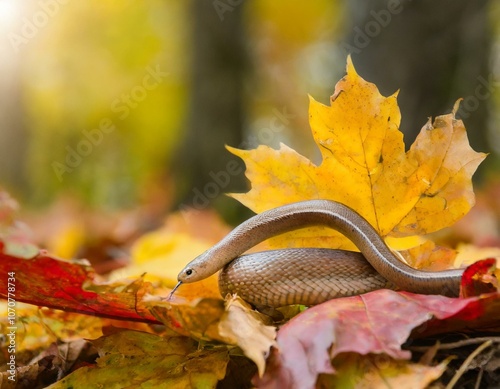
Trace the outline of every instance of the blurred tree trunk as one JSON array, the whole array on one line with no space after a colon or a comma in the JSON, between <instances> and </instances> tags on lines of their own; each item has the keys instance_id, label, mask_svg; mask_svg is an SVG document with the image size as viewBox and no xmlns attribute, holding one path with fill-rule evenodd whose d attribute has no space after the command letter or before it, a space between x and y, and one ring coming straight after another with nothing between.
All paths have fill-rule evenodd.
<instances>
[{"instance_id":1,"label":"blurred tree trunk","mask_svg":"<svg viewBox=\"0 0 500 389\"><path fill-rule=\"evenodd\" d=\"M244 124L243 91L244 75L247 67L248 57L246 50L243 17L244 1L192 0L191 7L192 43L190 103L184 140L172 164L176 187L178 191L177 206L184 207L206 208L216 205L217 199L226 192L244 190L244 169L241 161L225 150L224 145L237 146L241 144ZM225 198L219 210L227 217L234 220L233 213L240 207L234 202Z\"/></svg>"},{"instance_id":2,"label":"blurred tree trunk","mask_svg":"<svg viewBox=\"0 0 500 389\"><path fill-rule=\"evenodd\" d=\"M0 187L5 187L9 190L13 191L14 197L19 197L22 191L27 187L25 166L27 147L27 136L25 127L21 87L21 82L19 72L19 55L13 55L11 46L4 48L0 48L1 61L0 64L2 71L0 75Z\"/></svg>"},{"instance_id":3,"label":"blurred tree trunk","mask_svg":"<svg viewBox=\"0 0 500 389\"><path fill-rule=\"evenodd\" d=\"M353 62L361 75L366 79L377 84L385 96L400 89L398 100L402 114L401 128L405 135L405 145L410 145L429 117L449 113L458 97L464 98L457 116L464 120L472 147L479 151L488 151L488 110L494 84L489 64L492 41L492 33L488 17L488 0L450 0L393 1L381 0L367 1L361 0L349 0L347 19L353 21L349 28L350 34L343 44L344 48L352 53Z\"/></svg>"}]
</instances>

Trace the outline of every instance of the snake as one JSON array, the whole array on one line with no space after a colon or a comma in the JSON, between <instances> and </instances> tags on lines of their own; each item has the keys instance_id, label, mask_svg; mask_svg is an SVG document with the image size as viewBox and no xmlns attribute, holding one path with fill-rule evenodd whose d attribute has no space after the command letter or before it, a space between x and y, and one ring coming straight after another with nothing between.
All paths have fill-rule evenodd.
<instances>
[{"instance_id":1,"label":"snake","mask_svg":"<svg viewBox=\"0 0 500 389\"><path fill-rule=\"evenodd\" d=\"M297 304L311 306L339 297L347 297L385 288L401 290L421 294L433 294L454 297L458 296L463 269L453 269L437 271L418 270L401 261L367 220L350 207L336 201L319 199L295 202L268 210L251 217L236 227L219 242L187 264L178 275L178 282L171 294L182 284L203 280L219 271L219 288L222 296L236 294L249 303L258 306L275 308ZM319 248L288 248L243 254L257 244L277 235L312 226L324 226L336 230L353 242L360 252Z\"/></svg>"}]
</instances>

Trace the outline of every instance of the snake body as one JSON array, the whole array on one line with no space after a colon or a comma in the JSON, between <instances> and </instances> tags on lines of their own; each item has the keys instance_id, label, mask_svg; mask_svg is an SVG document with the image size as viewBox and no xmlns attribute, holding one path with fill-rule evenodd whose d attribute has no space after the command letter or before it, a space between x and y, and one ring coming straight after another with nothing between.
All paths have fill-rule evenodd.
<instances>
[{"instance_id":1,"label":"snake body","mask_svg":"<svg viewBox=\"0 0 500 389\"><path fill-rule=\"evenodd\" d=\"M189 263L178 275L179 284L193 282L204 279L220 270L219 282L221 293L238 293L244 300L257 305L276 307L294 304L314 305L335 297L348 296L386 287L395 287L415 293L458 296L463 269L456 269L433 272L414 269L400 261L366 219L345 205L330 200L309 200L278 207L261 213L240 224L218 243ZM241 255L247 250L268 238L297 229L317 225L326 226L341 232L356 245L362 254L337 250L304 248L275 250L253 254Z\"/></svg>"},{"instance_id":2,"label":"snake body","mask_svg":"<svg viewBox=\"0 0 500 389\"><path fill-rule=\"evenodd\" d=\"M360 253L348 251L310 248L312 249L292 249L267 251L241 256L230 262L219 275L219 288L223 296L236 293L243 299L257 306L267 306L276 307L294 304L315 305L334 298L356 295L383 288L394 288L394 286L377 272Z\"/></svg>"}]
</instances>

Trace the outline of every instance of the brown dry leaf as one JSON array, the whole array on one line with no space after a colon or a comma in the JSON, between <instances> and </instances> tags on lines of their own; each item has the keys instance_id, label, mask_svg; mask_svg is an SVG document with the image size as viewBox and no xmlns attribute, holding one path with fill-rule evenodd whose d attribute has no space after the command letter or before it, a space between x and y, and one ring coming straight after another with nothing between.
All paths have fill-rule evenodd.
<instances>
[{"instance_id":1,"label":"brown dry leaf","mask_svg":"<svg viewBox=\"0 0 500 389\"><path fill-rule=\"evenodd\" d=\"M220 299L202 299L198 301L176 303L172 302L153 300L148 302L152 313L158 320L179 334L203 341L216 341L239 346L248 357L263 371L265 363L265 357L274 342L276 331L275 327L270 326L267 317L253 310L239 298L230 297L225 303Z\"/></svg>"},{"instance_id":2,"label":"brown dry leaf","mask_svg":"<svg viewBox=\"0 0 500 389\"><path fill-rule=\"evenodd\" d=\"M195 304L183 303L179 304L157 301L151 301L151 311L157 319L178 333L186 336L205 341L219 341L227 344L239 346L247 357L257 365L260 376L265 370L265 361L271 346L275 345L276 330L274 326L269 325L267 317L254 310L246 303L238 297L228 297L224 305L223 300L209 299L204 299Z\"/></svg>"},{"instance_id":3,"label":"brown dry leaf","mask_svg":"<svg viewBox=\"0 0 500 389\"><path fill-rule=\"evenodd\" d=\"M229 296L225 301L226 310L219 324L219 333L225 339L226 343L237 345L243 350L244 354L254 362L258 368L259 375L262 376L265 369L265 360L271 347L276 345L276 327L265 324L263 315L253 309L240 298L236 296Z\"/></svg>"},{"instance_id":4,"label":"brown dry leaf","mask_svg":"<svg viewBox=\"0 0 500 389\"><path fill-rule=\"evenodd\" d=\"M148 302L151 312L158 320L173 330L182 335L205 341L215 340L223 342L223 338L219 333L218 324L224 313L224 303L222 299L210 299L200 299L196 302L183 302L178 304L173 302L161 301L157 301L153 300Z\"/></svg>"},{"instance_id":5,"label":"brown dry leaf","mask_svg":"<svg viewBox=\"0 0 500 389\"><path fill-rule=\"evenodd\" d=\"M0 378L0 388L34 388L45 387L49 383L54 382L60 379L70 371L80 359L85 359L88 355L92 353L89 342L83 339L78 339L69 342L53 343L28 362L23 363L20 358L16 358L17 365L16 372L16 380L18 385L4 385L4 383L13 383L8 378L10 374L4 372ZM16 349L16 357L22 356Z\"/></svg>"}]
</instances>

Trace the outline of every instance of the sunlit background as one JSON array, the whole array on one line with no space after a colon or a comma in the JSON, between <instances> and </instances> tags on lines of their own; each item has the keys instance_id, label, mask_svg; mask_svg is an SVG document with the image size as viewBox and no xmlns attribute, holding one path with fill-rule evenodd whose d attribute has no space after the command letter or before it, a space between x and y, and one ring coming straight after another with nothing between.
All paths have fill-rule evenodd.
<instances>
[{"instance_id":1,"label":"sunlit background","mask_svg":"<svg viewBox=\"0 0 500 389\"><path fill-rule=\"evenodd\" d=\"M215 205L232 214L235 201L220 196L225 192L245 190L243 174L231 176L227 182L216 173L227 170L227 162L237 160L224 149L225 144L248 149L264 143L277 148L282 141L318 163L319 156L308 127L308 94L326 105L337 81L343 76L347 54L351 53L356 68L365 79L376 83L386 96L401 88L399 101L403 115L402 127L408 147L428 117L451 112L455 99L464 98L464 108L459 112L464 120L474 148L492 153L479 176L494 175L500 150L498 74L498 8L493 1L471 2L466 1L420 2L402 1L392 10L386 1L342 1L191 0L99 1L53 0L0 0L0 183L27 207L43 207L68 193L95 207L110 208L132 207L155 196L163 196L165 212L185 206L210 207Z\"/></svg>"}]
</instances>

